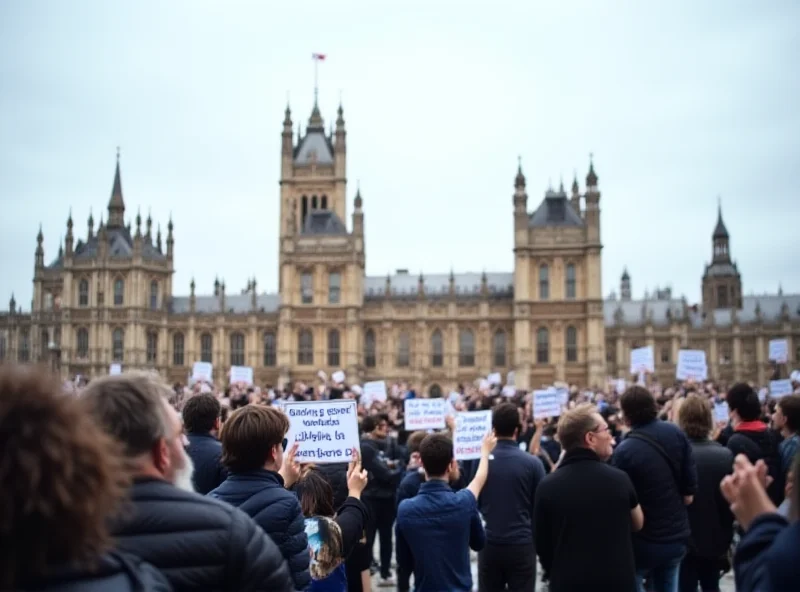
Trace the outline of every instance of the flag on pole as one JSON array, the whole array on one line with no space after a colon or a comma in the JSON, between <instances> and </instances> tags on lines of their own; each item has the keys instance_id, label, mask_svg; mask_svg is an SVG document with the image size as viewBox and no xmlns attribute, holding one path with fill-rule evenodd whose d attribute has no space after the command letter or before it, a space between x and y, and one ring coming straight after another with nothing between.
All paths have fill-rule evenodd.
<instances>
[{"instance_id":1,"label":"flag on pole","mask_svg":"<svg viewBox=\"0 0 800 592\"><path fill-rule=\"evenodd\" d=\"M326 54L316 53L312 53L312 59L319 61L324 61L326 58Z\"/></svg>"}]
</instances>

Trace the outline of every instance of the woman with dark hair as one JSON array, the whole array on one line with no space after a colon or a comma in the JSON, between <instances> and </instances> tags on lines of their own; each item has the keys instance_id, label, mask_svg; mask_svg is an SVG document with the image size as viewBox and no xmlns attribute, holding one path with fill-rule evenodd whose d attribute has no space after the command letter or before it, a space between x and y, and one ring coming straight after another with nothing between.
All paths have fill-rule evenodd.
<instances>
[{"instance_id":1,"label":"woman with dark hair","mask_svg":"<svg viewBox=\"0 0 800 592\"><path fill-rule=\"evenodd\" d=\"M162 574L137 558L110 552L113 544L108 528L108 518L116 513L124 499L129 477L117 445L79 407L78 398L62 395L59 382L41 370L7 365L0 369L0 484L0 586L0 590L72 591L94 592L163 591L172 589Z\"/></svg>"},{"instance_id":2,"label":"woman with dark hair","mask_svg":"<svg viewBox=\"0 0 800 592\"><path fill-rule=\"evenodd\" d=\"M310 568L312 579L311 592L346 592L348 588L344 562L353 550L365 536L364 532L367 520L367 507L359 500L367 481L367 471L362 469L358 451L354 449L354 459L349 465L347 474L348 496L336 514L334 507L334 490L323 474L312 465L305 467L303 473L295 487L305 519L305 530L308 538L311 557Z\"/></svg>"}]
</instances>

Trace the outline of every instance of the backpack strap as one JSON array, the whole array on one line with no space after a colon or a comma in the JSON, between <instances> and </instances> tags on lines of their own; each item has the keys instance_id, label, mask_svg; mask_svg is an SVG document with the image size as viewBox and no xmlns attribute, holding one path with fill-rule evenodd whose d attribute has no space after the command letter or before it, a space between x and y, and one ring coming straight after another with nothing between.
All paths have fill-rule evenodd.
<instances>
[{"instance_id":1,"label":"backpack strap","mask_svg":"<svg viewBox=\"0 0 800 592\"><path fill-rule=\"evenodd\" d=\"M669 456L664 448L657 440L646 434L639 431L633 431L628 434L627 438L634 438L646 442L660 454L667 463L673 475L676 485L680 492L680 472L678 464L673 458Z\"/></svg>"}]
</instances>

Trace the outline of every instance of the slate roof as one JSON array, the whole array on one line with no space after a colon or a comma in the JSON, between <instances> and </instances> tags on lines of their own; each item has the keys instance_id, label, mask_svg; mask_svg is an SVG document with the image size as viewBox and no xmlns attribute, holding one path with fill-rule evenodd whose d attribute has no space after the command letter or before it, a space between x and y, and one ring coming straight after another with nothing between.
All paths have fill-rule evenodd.
<instances>
[{"instance_id":1,"label":"slate roof","mask_svg":"<svg viewBox=\"0 0 800 592\"><path fill-rule=\"evenodd\" d=\"M232 294L225 297L226 312L241 313L250 313L252 303L251 294ZM212 295L196 296L195 309L197 313L219 313L221 309L221 297ZM277 312L280 305L280 295L264 293L256 295L256 310L266 312ZM168 309L170 313L183 314L190 312L190 296L179 296L171 298Z\"/></svg>"},{"instance_id":2,"label":"slate roof","mask_svg":"<svg viewBox=\"0 0 800 592\"><path fill-rule=\"evenodd\" d=\"M507 272L496 273L486 273L488 289L490 294L499 297L513 297L513 273ZM390 275L391 287L391 295L396 296L409 296L418 294L418 288L419 276L414 274L401 273ZM454 275L456 296L480 295L483 273L459 273ZM450 274L431 274L423 276L425 296L449 296ZM366 276L364 282L364 294L367 299L385 296L386 276Z\"/></svg>"},{"instance_id":3,"label":"slate roof","mask_svg":"<svg viewBox=\"0 0 800 592\"><path fill-rule=\"evenodd\" d=\"M108 254L110 258L125 259L131 258L133 254L133 239L127 227L106 228L106 238L108 245ZM99 235L95 234L86 243L79 239L74 250L73 257L75 261L84 261L96 258L99 249ZM142 258L151 261L166 261L166 255L162 253L151 243L144 241L142 249ZM63 256L60 256L47 267L54 269L63 268Z\"/></svg>"},{"instance_id":4,"label":"slate roof","mask_svg":"<svg viewBox=\"0 0 800 592\"><path fill-rule=\"evenodd\" d=\"M579 213L575 211L569 202L565 193L548 190L543 201L535 211L529 216L529 227L582 227L584 222Z\"/></svg>"},{"instance_id":5,"label":"slate roof","mask_svg":"<svg viewBox=\"0 0 800 592\"><path fill-rule=\"evenodd\" d=\"M304 226L301 230L301 235L347 235L347 229L345 225L332 210L311 210L307 215Z\"/></svg>"},{"instance_id":6,"label":"slate roof","mask_svg":"<svg viewBox=\"0 0 800 592\"><path fill-rule=\"evenodd\" d=\"M312 162L312 154L315 154L316 160L316 164L328 165L333 164L333 146L330 140L325 134L324 130L318 129L309 129L304 137L296 148L294 160L295 164L306 165Z\"/></svg>"},{"instance_id":7,"label":"slate roof","mask_svg":"<svg viewBox=\"0 0 800 592\"><path fill-rule=\"evenodd\" d=\"M735 276L739 274L738 269L735 263L725 262L715 262L717 263L712 263L706 266L706 270L705 272L707 276L725 277L730 276Z\"/></svg>"}]
</instances>

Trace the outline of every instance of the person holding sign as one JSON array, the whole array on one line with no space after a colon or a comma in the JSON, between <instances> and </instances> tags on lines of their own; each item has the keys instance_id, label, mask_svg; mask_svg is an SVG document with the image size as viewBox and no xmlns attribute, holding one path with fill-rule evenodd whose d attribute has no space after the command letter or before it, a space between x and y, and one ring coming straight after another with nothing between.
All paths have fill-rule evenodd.
<instances>
[{"instance_id":1,"label":"person holding sign","mask_svg":"<svg viewBox=\"0 0 800 592\"><path fill-rule=\"evenodd\" d=\"M458 478L459 468L454 456L453 442L446 434L436 433L427 436L420 445L420 456L427 481L421 485L418 495L401 503L398 509L397 526L397 546L398 562L414 563L415 592L472 592L472 583L469 550L480 551L485 543L485 534L477 507L477 500L486 482L489 472L489 457L498 440L491 434L485 436L482 443L481 456L476 474L466 489L454 493L448 483Z\"/></svg>"},{"instance_id":2,"label":"person holding sign","mask_svg":"<svg viewBox=\"0 0 800 592\"><path fill-rule=\"evenodd\" d=\"M289 420L284 413L272 407L248 405L233 412L223 426L221 436L223 454L222 460L229 473L227 479L217 488L210 492L209 496L223 501L245 512L275 541L288 564L296 590L306 590L310 584L308 542L304 526L304 518L297 497L285 488L292 486L299 476L299 466L294 459L298 444L294 445L284 459Z\"/></svg>"}]
</instances>

